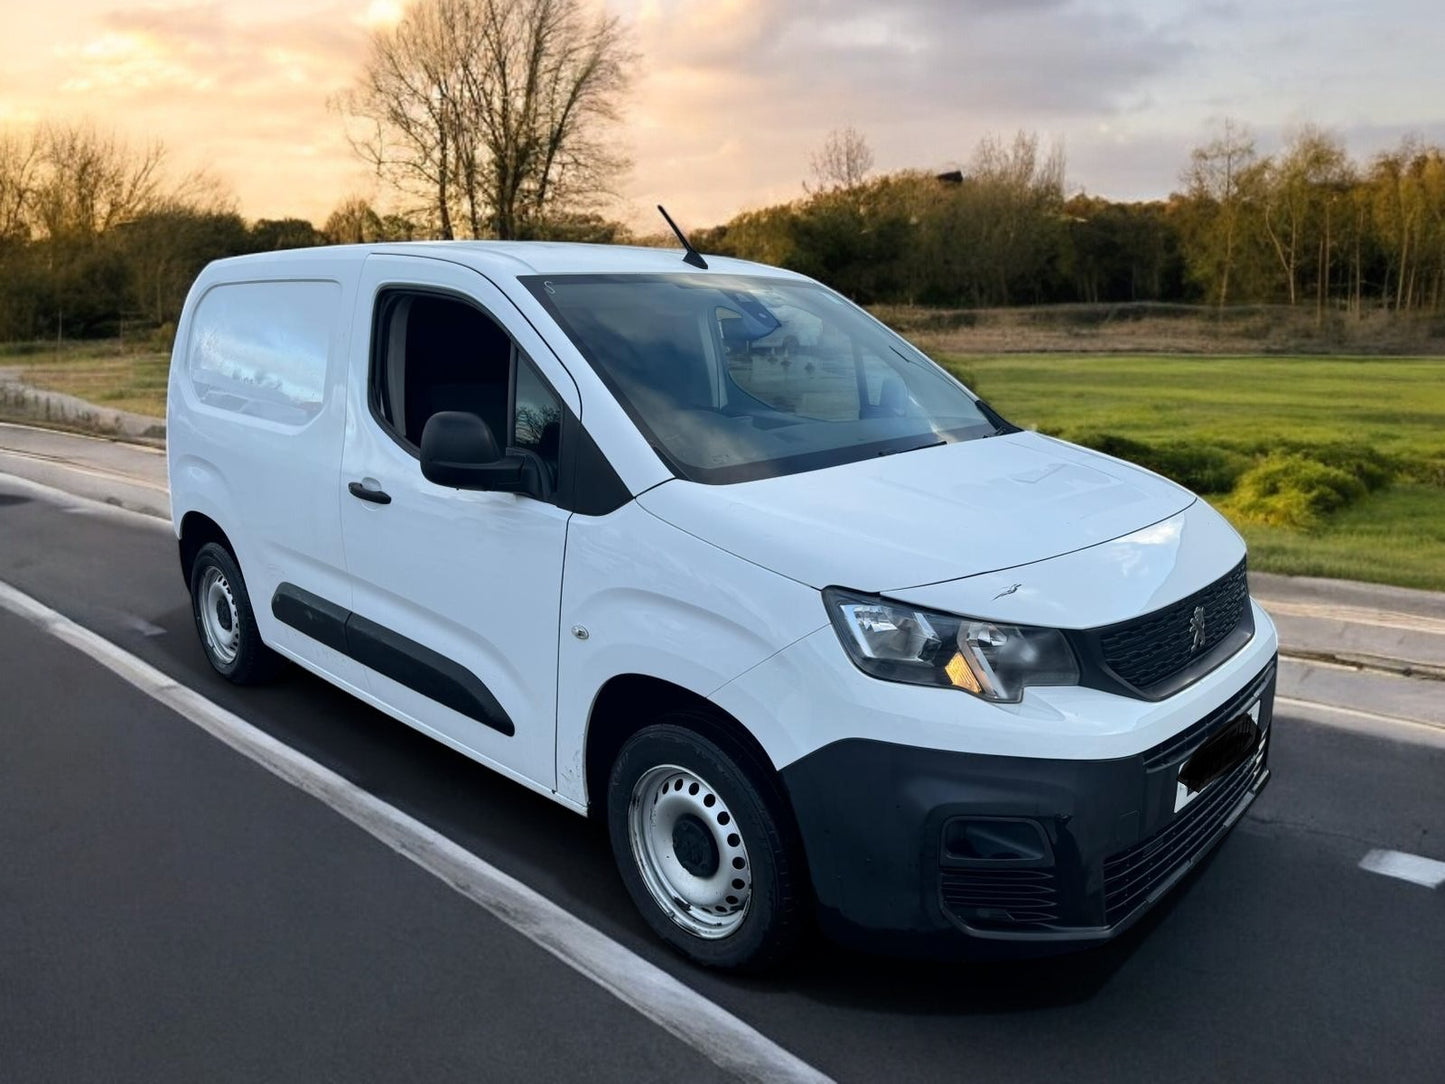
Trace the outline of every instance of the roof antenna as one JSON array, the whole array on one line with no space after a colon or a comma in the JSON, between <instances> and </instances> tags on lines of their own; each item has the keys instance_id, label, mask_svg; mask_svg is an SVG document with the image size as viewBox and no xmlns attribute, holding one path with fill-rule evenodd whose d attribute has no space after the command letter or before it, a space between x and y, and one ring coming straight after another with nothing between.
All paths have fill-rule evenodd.
<instances>
[{"instance_id":1,"label":"roof antenna","mask_svg":"<svg viewBox=\"0 0 1445 1084\"><path fill-rule=\"evenodd\" d=\"M692 266L702 269L708 269L708 265L702 255L697 252L681 229L675 223L663 206L659 204L657 208L664 218L685 249L684 262Z\"/></svg>"}]
</instances>

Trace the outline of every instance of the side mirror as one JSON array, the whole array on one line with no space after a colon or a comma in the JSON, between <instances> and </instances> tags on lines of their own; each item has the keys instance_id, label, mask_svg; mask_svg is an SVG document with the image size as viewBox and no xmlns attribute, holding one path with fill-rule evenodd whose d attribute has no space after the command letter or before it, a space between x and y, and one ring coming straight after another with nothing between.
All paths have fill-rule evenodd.
<instances>
[{"instance_id":1,"label":"side mirror","mask_svg":"<svg viewBox=\"0 0 1445 1084\"><path fill-rule=\"evenodd\" d=\"M504 456L489 426L476 414L446 410L432 415L425 424L420 445L421 470L424 477L435 484L464 489L514 491L527 489L524 478L526 462L522 456Z\"/></svg>"}]
</instances>

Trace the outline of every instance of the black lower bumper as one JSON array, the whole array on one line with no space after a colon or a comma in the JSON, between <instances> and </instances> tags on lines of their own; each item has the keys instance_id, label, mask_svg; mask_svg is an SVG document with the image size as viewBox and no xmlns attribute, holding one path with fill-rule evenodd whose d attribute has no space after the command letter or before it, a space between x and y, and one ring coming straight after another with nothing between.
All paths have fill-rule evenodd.
<instances>
[{"instance_id":1,"label":"black lower bumper","mask_svg":"<svg viewBox=\"0 0 1445 1084\"><path fill-rule=\"evenodd\" d=\"M1276 668L1273 660L1245 689L1207 717L1159 746L1131 757L1104 761L1074 761L951 753L859 739L836 742L792 764L782 772L799 824L818 904L820 923L828 935L890 952L953 952L964 955L1031 955L1072 949L1107 940L1131 925L1206 855L1243 813L1266 783ZM1258 722L1243 718L1258 700ZM1183 777L1198 790L1180 787Z\"/></svg>"}]
</instances>

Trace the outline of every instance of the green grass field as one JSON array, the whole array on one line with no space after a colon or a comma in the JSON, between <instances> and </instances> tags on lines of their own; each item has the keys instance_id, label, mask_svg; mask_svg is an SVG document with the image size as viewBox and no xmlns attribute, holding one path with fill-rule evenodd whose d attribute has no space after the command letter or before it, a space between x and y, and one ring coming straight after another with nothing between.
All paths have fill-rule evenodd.
<instances>
[{"instance_id":1,"label":"green grass field","mask_svg":"<svg viewBox=\"0 0 1445 1084\"><path fill-rule=\"evenodd\" d=\"M941 356L941 360L1013 421L1136 459L1201 491L1238 526L1250 542L1253 568L1284 573L1335 577L1445 590L1445 359L1383 359L1379 358L1020 355ZM95 404L164 417L168 355L112 342L0 349L0 367L18 369L25 383L78 395ZM1237 490L1242 473L1282 450L1294 455L1278 469L1288 485L1310 485L1299 460L1337 488L1307 493L1318 500L1302 512L1305 525L1286 525L1292 505L1246 508Z\"/></svg>"},{"instance_id":2,"label":"green grass field","mask_svg":"<svg viewBox=\"0 0 1445 1084\"><path fill-rule=\"evenodd\" d=\"M1105 448L1115 438L1140 443L1164 456L1161 463L1183 462L1186 485L1203 477L1189 460L1212 455L1235 474L1282 450L1334 464L1365 479L1305 528L1282 526L1243 514L1228 484L1202 486L1249 540L1253 568L1282 573L1340 577L1445 591L1445 359L1002 355L940 358L1013 422Z\"/></svg>"}]
</instances>

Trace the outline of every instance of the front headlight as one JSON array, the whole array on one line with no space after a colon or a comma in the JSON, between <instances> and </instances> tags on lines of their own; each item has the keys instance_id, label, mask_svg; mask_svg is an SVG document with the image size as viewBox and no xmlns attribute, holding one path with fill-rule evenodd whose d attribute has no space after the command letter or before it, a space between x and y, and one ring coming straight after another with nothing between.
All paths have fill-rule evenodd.
<instances>
[{"instance_id":1,"label":"front headlight","mask_svg":"<svg viewBox=\"0 0 1445 1084\"><path fill-rule=\"evenodd\" d=\"M917 608L909 605L829 588L823 594L832 622L849 657L863 672L885 680L924 685L957 688L990 701L1018 702L1026 685L1076 685L1080 677L1078 665L1065 637L1059 630L1002 624Z\"/></svg>"}]
</instances>

